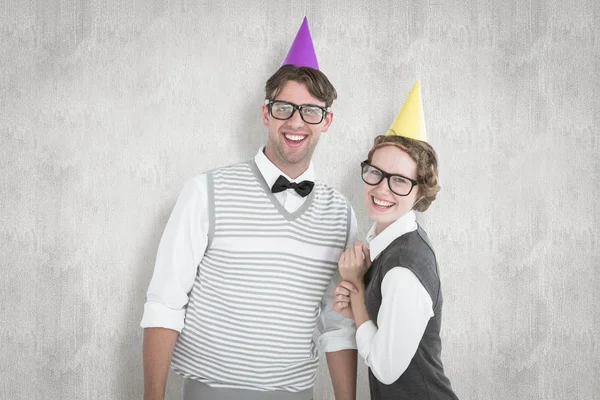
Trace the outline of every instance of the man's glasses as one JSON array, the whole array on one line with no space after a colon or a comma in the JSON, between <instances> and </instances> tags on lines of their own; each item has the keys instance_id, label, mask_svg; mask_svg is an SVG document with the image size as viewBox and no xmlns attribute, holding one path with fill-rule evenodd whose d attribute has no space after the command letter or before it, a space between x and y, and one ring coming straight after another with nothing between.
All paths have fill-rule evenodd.
<instances>
[{"instance_id":1,"label":"man's glasses","mask_svg":"<svg viewBox=\"0 0 600 400\"><path fill-rule=\"evenodd\" d=\"M390 174L372 165L368 164L368 160L366 160L361 163L362 173L362 178L365 183L372 186L378 185L386 177L388 181L388 186L391 191L397 195L402 196L406 196L410 194L414 186L418 185L418 181L396 174Z\"/></svg>"},{"instance_id":2,"label":"man's glasses","mask_svg":"<svg viewBox=\"0 0 600 400\"><path fill-rule=\"evenodd\" d=\"M271 100L267 99L265 102L272 117L279 120L287 120L291 118L296 110L298 110L303 121L309 124L317 124L321 123L326 115L331 111L331 107L323 107L316 105L309 104L297 105L289 102L276 100Z\"/></svg>"}]
</instances>

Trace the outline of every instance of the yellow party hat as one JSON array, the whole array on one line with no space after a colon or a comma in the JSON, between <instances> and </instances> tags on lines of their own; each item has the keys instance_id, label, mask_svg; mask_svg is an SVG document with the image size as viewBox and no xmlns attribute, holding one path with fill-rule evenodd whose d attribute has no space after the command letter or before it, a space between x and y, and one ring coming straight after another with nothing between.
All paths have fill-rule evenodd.
<instances>
[{"instance_id":1,"label":"yellow party hat","mask_svg":"<svg viewBox=\"0 0 600 400\"><path fill-rule=\"evenodd\" d=\"M407 99L395 120L389 129L387 135L390 136L403 136L409 138L423 141L427 141L426 129L423 109L421 97L420 82L417 80Z\"/></svg>"}]
</instances>

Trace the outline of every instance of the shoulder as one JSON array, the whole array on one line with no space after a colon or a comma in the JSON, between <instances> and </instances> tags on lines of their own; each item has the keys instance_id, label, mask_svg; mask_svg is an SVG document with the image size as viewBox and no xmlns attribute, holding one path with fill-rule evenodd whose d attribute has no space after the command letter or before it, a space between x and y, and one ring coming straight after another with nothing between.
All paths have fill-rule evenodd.
<instances>
[{"instance_id":1,"label":"shoulder","mask_svg":"<svg viewBox=\"0 0 600 400\"><path fill-rule=\"evenodd\" d=\"M395 267L403 267L413 272L422 283L435 301L437 304L437 294L440 283L436 256L432 247L424 231L420 227L416 230L408 233L398 238L387 247L382 253L382 278L391 270Z\"/></svg>"},{"instance_id":2,"label":"shoulder","mask_svg":"<svg viewBox=\"0 0 600 400\"><path fill-rule=\"evenodd\" d=\"M181 195L196 196L207 191L209 185L211 185L215 177L222 177L225 175L237 174L236 175L250 174L251 170L249 161L246 161L215 168L198 174L187 180L184 185L181 191Z\"/></svg>"},{"instance_id":3,"label":"shoulder","mask_svg":"<svg viewBox=\"0 0 600 400\"><path fill-rule=\"evenodd\" d=\"M423 234L422 228L416 230L405 234L393 241L382 253L382 271L384 275L393 268L398 266L406 268L410 270L418 276L429 276L429 280L438 281L437 264L436 256L431 245L428 240Z\"/></svg>"},{"instance_id":4,"label":"shoulder","mask_svg":"<svg viewBox=\"0 0 600 400\"><path fill-rule=\"evenodd\" d=\"M214 169L208 171L204 174L211 175L227 174L246 173L251 173L252 170L251 165L251 161L243 161L245 162L240 162L232 164L225 166L218 167Z\"/></svg>"},{"instance_id":5,"label":"shoulder","mask_svg":"<svg viewBox=\"0 0 600 400\"><path fill-rule=\"evenodd\" d=\"M331 186L321 181L317 180L316 179L315 184L316 193L315 191L315 199L317 202L330 204L341 205L339 206L349 207L350 204L346 197L337 190Z\"/></svg>"},{"instance_id":6,"label":"shoulder","mask_svg":"<svg viewBox=\"0 0 600 400\"><path fill-rule=\"evenodd\" d=\"M404 260L431 261L435 262L435 252L424 230L419 226L417 230L409 232L399 237L390 244L386 250L389 250L389 256L394 260L400 259Z\"/></svg>"},{"instance_id":7,"label":"shoulder","mask_svg":"<svg viewBox=\"0 0 600 400\"><path fill-rule=\"evenodd\" d=\"M207 172L203 172L193 177L188 179L183 186L181 190L181 195L193 196L197 196L198 194L206 191L207 183Z\"/></svg>"}]
</instances>

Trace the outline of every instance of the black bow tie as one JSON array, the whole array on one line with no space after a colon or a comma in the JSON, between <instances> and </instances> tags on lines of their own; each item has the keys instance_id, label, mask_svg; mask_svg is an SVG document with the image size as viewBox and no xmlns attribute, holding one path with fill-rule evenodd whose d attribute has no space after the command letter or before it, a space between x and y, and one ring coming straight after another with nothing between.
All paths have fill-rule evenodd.
<instances>
[{"instance_id":1,"label":"black bow tie","mask_svg":"<svg viewBox=\"0 0 600 400\"><path fill-rule=\"evenodd\" d=\"M291 182L283 176L281 174L273 185L271 189L273 193L278 193L288 189L294 189L300 196L305 197L310 194L314 186L314 182L306 180L298 183Z\"/></svg>"}]
</instances>

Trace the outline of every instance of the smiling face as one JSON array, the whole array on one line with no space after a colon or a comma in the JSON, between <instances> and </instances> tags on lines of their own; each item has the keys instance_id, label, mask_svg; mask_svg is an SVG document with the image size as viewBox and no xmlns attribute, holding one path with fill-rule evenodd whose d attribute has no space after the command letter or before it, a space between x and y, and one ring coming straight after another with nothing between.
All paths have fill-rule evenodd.
<instances>
[{"instance_id":1,"label":"smiling face","mask_svg":"<svg viewBox=\"0 0 600 400\"><path fill-rule=\"evenodd\" d=\"M321 123L315 125L304 122L297 109L289 120L279 120L272 117L267 106L263 104L262 115L264 124L268 129L268 137L265 154L273 164L290 177L295 178L300 175L308 168L314 151L318 143L321 133L327 131L333 119L333 113L328 113ZM270 100L279 100L289 102L297 105L310 104L324 107L326 103L311 95L305 84L290 80L286 82L275 98Z\"/></svg>"},{"instance_id":2,"label":"smiling face","mask_svg":"<svg viewBox=\"0 0 600 400\"><path fill-rule=\"evenodd\" d=\"M366 207L369 216L376 224L376 230L378 234L395 221L410 211L418 198L419 186L415 186L407 196L400 196L392 192L389 187L387 178L381 181L378 185L372 186L364 183ZM390 174L395 174L400 175L417 181L417 163L413 160L409 154L397 147L391 145L378 148L373 154L370 164Z\"/></svg>"}]
</instances>

